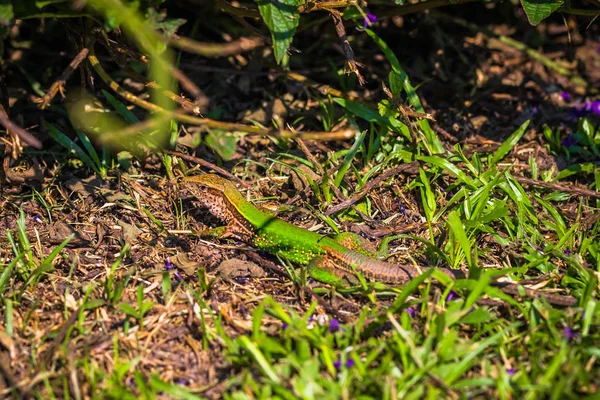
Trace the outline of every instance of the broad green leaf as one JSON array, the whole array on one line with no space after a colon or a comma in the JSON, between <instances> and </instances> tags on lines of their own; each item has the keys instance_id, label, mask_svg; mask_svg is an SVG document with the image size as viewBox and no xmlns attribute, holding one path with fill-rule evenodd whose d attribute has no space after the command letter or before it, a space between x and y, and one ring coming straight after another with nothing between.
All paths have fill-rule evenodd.
<instances>
[{"instance_id":1,"label":"broad green leaf","mask_svg":"<svg viewBox=\"0 0 600 400\"><path fill-rule=\"evenodd\" d=\"M271 32L275 58L279 65L283 59L287 50L291 43L299 22L299 15L298 8L299 2L296 0L257 0L259 11L265 23Z\"/></svg>"},{"instance_id":2,"label":"broad green leaf","mask_svg":"<svg viewBox=\"0 0 600 400\"><path fill-rule=\"evenodd\" d=\"M549 16L555 11L563 5L563 1L547 0L521 0L521 3L524 9L529 21L531 25L536 26L543 20Z\"/></svg>"},{"instance_id":3,"label":"broad green leaf","mask_svg":"<svg viewBox=\"0 0 600 400\"><path fill-rule=\"evenodd\" d=\"M13 7L12 4L0 4L0 25L4 26L8 26L12 21L14 17Z\"/></svg>"},{"instance_id":4,"label":"broad green leaf","mask_svg":"<svg viewBox=\"0 0 600 400\"><path fill-rule=\"evenodd\" d=\"M397 107L394 107L394 106L391 101L387 99L383 99L378 103L378 107L379 113L381 116L386 117L396 118L398 117L400 113Z\"/></svg>"},{"instance_id":5,"label":"broad green leaf","mask_svg":"<svg viewBox=\"0 0 600 400\"><path fill-rule=\"evenodd\" d=\"M210 131L206 137L206 144L211 148L216 151L223 160L228 161L235 155L237 144L239 140L238 136L234 134L221 131L219 132L214 132Z\"/></svg>"},{"instance_id":6,"label":"broad green leaf","mask_svg":"<svg viewBox=\"0 0 600 400\"><path fill-rule=\"evenodd\" d=\"M127 303L120 303L119 306L120 309L126 314L135 318L136 317L137 317L139 313L138 312L131 304Z\"/></svg>"}]
</instances>

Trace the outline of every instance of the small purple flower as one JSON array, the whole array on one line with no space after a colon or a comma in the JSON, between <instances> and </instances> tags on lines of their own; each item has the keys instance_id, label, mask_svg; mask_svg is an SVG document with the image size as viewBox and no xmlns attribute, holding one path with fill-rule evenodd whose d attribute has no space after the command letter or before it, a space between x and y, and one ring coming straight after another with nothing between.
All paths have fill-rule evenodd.
<instances>
[{"instance_id":1,"label":"small purple flower","mask_svg":"<svg viewBox=\"0 0 600 400\"><path fill-rule=\"evenodd\" d=\"M43 221L40 215L39 214L34 216L33 221L36 223L42 223Z\"/></svg>"},{"instance_id":2,"label":"small purple flower","mask_svg":"<svg viewBox=\"0 0 600 400\"><path fill-rule=\"evenodd\" d=\"M538 110L538 106L536 105L537 106L533 106L530 112L531 117L532 116L536 114L537 114Z\"/></svg>"},{"instance_id":3,"label":"small purple flower","mask_svg":"<svg viewBox=\"0 0 600 400\"><path fill-rule=\"evenodd\" d=\"M546 244L544 243L543 242L540 246L540 251L544 252L543 251L545 250Z\"/></svg>"},{"instance_id":4,"label":"small purple flower","mask_svg":"<svg viewBox=\"0 0 600 400\"><path fill-rule=\"evenodd\" d=\"M410 307L405 310L409 315L412 318L414 318L416 315L418 311L417 310L415 307Z\"/></svg>"},{"instance_id":5,"label":"small purple flower","mask_svg":"<svg viewBox=\"0 0 600 400\"><path fill-rule=\"evenodd\" d=\"M365 19L364 17L363 24L363 28L365 29L369 26L377 21L377 17L373 14L367 10L367 15Z\"/></svg>"},{"instance_id":6,"label":"small purple flower","mask_svg":"<svg viewBox=\"0 0 600 400\"><path fill-rule=\"evenodd\" d=\"M563 334L566 339L570 341L575 339L577 338L579 334L573 330L571 326L566 326L563 330Z\"/></svg>"},{"instance_id":7,"label":"small purple flower","mask_svg":"<svg viewBox=\"0 0 600 400\"><path fill-rule=\"evenodd\" d=\"M355 366L355 362L352 358L348 358L344 364L346 368L351 368ZM333 362L334 367L338 370L341 369L342 365L342 361L340 360Z\"/></svg>"},{"instance_id":8,"label":"small purple flower","mask_svg":"<svg viewBox=\"0 0 600 400\"><path fill-rule=\"evenodd\" d=\"M330 321L329 326L329 332L333 332L331 333L338 331L340 328L339 320L335 318L334 318Z\"/></svg>"},{"instance_id":9,"label":"small purple flower","mask_svg":"<svg viewBox=\"0 0 600 400\"><path fill-rule=\"evenodd\" d=\"M457 293L451 290L448 294L446 298L446 302L448 302L454 299L459 297Z\"/></svg>"},{"instance_id":10,"label":"small purple flower","mask_svg":"<svg viewBox=\"0 0 600 400\"><path fill-rule=\"evenodd\" d=\"M189 381L185 379L181 378L175 378L174 381L175 384L187 386L189 383Z\"/></svg>"},{"instance_id":11,"label":"small purple flower","mask_svg":"<svg viewBox=\"0 0 600 400\"><path fill-rule=\"evenodd\" d=\"M307 322L309 323L313 322L314 318L312 315L308 317Z\"/></svg>"},{"instance_id":12,"label":"small purple flower","mask_svg":"<svg viewBox=\"0 0 600 400\"><path fill-rule=\"evenodd\" d=\"M508 368L506 368L506 373L511 377L515 375L516 371L514 368L510 367Z\"/></svg>"},{"instance_id":13,"label":"small purple flower","mask_svg":"<svg viewBox=\"0 0 600 400\"><path fill-rule=\"evenodd\" d=\"M173 269L173 266L170 260L170 257L167 257L165 261L165 269L169 270Z\"/></svg>"},{"instance_id":14,"label":"small purple flower","mask_svg":"<svg viewBox=\"0 0 600 400\"><path fill-rule=\"evenodd\" d=\"M563 90L560 94L561 98L566 102L570 102L571 100L571 96L568 92L564 91Z\"/></svg>"},{"instance_id":15,"label":"small purple flower","mask_svg":"<svg viewBox=\"0 0 600 400\"><path fill-rule=\"evenodd\" d=\"M288 324L286 323L282 323L281 325L281 329L284 330L288 328Z\"/></svg>"},{"instance_id":16,"label":"small purple flower","mask_svg":"<svg viewBox=\"0 0 600 400\"><path fill-rule=\"evenodd\" d=\"M600 116L600 99L595 101L588 101L581 105L572 108L572 118L577 118L586 116L591 113L593 113Z\"/></svg>"},{"instance_id":17,"label":"small purple flower","mask_svg":"<svg viewBox=\"0 0 600 400\"><path fill-rule=\"evenodd\" d=\"M565 248L564 253L566 256L570 256L572 252L570 249L566 249Z\"/></svg>"},{"instance_id":18,"label":"small purple flower","mask_svg":"<svg viewBox=\"0 0 600 400\"><path fill-rule=\"evenodd\" d=\"M406 209L405 209L404 205L401 204L399 208L400 213L403 215L407 215Z\"/></svg>"},{"instance_id":19,"label":"small purple flower","mask_svg":"<svg viewBox=\"0 0 600 400\"><path fill-rule=\"evenodd\" d=\"M179 280L183 280L183 279L182 275L178 272L174 272L174 274L173 274L176 279Z\"/></svg>"},{"instance_id":20,"label":"small purple flower","mask_svg":"<svg viewBox=\"0 0 600 400\"><path fill-rule=\"evenodd\" d=\"M566 138L562 140L561 144L566 148L570 148L578 142L576 138L574 137L572 133L569 133L569 134Z\"/></svg>"}]
</instances>

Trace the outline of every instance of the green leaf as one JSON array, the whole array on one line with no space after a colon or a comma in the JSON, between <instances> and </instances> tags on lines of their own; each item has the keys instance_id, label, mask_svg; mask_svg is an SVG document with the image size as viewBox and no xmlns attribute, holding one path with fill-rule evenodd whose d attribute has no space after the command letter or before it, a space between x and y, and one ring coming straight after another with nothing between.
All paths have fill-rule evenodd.
<instances>
[{"instance_id":1,"label":"green leaf","mask_svg":"<svg viewBox=\"0 0 600 400\"><path fill-rule=\"evenodd\" d=\"M221 158L226 161L230 160L235 154L237 145L239 138L238 136L224 131L218 132L214 132L210 131L206 137L206 144L211 148L216 151Z\"/></svg>"},{"instance_id":2,"label":"green leaf","mask_svg":"<svg viewBox=\"0 0 600 400\"><path fill-rule=\"evenodd\" d=\"M521 0L522 5L526 14L531 25L536 26L543 20L549 16L555 11L563 5L563 1L543 0Z\"/></svg>"},{"instance_id":3,"label":"green leaf","mask_svg":"<svg viewBox=\"0 0 600 400\"><path fill-rule=\"evenodd\" d=\"M8 26L12 21L14 17L13 7L12 4L0 4L0 25L4 26Z\"/></svg>"},{"instance_id":4,"label":"green leaf","mask_svg":"<svg viewBox=\"0 0 600 400\"><path fill-rule=\"evenodd\" d=\"M393 105L391 101L387 99L386 99L379 101L378 106L379 114L384 117L386 117L397 118L400 114L400 113L397 108Z\"/></svg>"},{"instance_id":5,"label":"green leaf","mask_svg":"<svg viewBox=\"0 0 600 400\"><path fill-rule=\"evenodd\" d=\"M504 142L502 144L495 153L490 164L494 165L508 154L521 138L529 125L530 121L531 120L527 120Z\"/></svg>"},{"instance_id":6,"label":"green leaf","mask_svg":"<svg viewBox=\"0 0 600 400\"><path fill-rule=\"evenodd\" d=\"M365 29L366 33L374 40L386 57L389 62L392 69L390 73L390 84L393 95L396 97L402 88L407 95L410 105L418 112L424 112L420 99L411 83L407 74L401 66L396 56L389 46L370 29ZM417 124L423 132L427 140L426 142L430 147L430 152L434 154L443 153L444 149L436 134L430 126L426 119L420 119Z\"/></svg>"},{"instance_id":7,"label":"green leaf","mask_svg":"<svg viewBox=\"0 0 600 400\"><path fill-rule=\"evenodd\" d=\"M260 14L271 32L275 58L279 65L283 59L287 50L291 43L299 22L298 0L257 0Z\"/></svg>"},{"instance_id":8,"label":"green leaf","mask_svg":"<svg viewBox=\"0 0 600 400\"><path fill-rule=\"evenodd\" d=\"M131 304L127 303L120 303L119 306L120 309L126 314L132 317L137 318L139 314L138 312Z\"/></svg>"},{"instance_id":9,"label":"green leaf","mask_svg":"<svg viewBox=\"0 0 600 400\"><path fill-rule=\"evenodd\" d=\"M364 104L341 98L334 98L333 100L340 105L348 110L352 114L369 122L373 122L382 125L387 126L388 129L393 132L402 133L407 139L411 140L409 129L404 123L390 116L385 117L380 115L378 111Z\"/></svg>"},{"instance_id":10,"label":"green leaf","mask_svg":"<svg viewBox=\"0 0 600 400\"><path fill-rule=\"evenodd\" d=\"M74 155L96 172L101 173L90 157L86 154L84 150L76 144L67 136L52 124L43 121L43 125L49 130L49 135L58 143L67 149L69 153Z\"/></svg>"}]
</instances>

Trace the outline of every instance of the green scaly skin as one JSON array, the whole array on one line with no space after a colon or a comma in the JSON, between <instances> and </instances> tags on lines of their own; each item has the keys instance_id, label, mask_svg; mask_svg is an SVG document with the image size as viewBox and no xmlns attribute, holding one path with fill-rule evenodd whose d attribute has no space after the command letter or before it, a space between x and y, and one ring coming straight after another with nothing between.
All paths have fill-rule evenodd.
<instances>
[{"instance_id":1,"label":"green scaly skin","mask_svg":"<svg viewBox=\"0 0 600 400\"><path fill-rule=\"evenodd\" d=\"M322 235L296 226L273 216L260 210L250 203L241 195L232 182L212 174L184 178L183 185L200 203L219 219L226 223L226 227L216 228L203 232L204 236L236 238L250 244L259 249L295 263L308 266L311 276L319 281L337 286L347 281L354 283L358 281L357 274L362 275L365 279L393 285L404 284L423 273L429 268L420 268L410 265L400 265L388 263L377 259L368 242L356 234L346 233L331 237ZM576 304L576 299L570 296L544 294L532 289L519 288L517 284L505 283L494 283L505 293L518 296L523 292L525 296L535 298L544 297L548 302L563 306L572 306ZM465 272L447 268L436 268L451 278L466 278Z\"/></svg>"}]
</instances>

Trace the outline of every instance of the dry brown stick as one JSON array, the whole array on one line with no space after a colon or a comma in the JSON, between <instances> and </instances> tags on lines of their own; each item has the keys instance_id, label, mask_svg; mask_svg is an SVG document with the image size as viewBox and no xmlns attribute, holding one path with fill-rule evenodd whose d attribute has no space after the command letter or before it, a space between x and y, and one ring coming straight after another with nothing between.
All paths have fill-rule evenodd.
<instances>
[{"instance_id":1,"label":"dry brown stick","mask_svg":"<svg viewBox=\"0 0 600 400\"><path fill-rule=\"evenodd\" d=\"M519 176L513 176L514 179L520 183L541 187L573 194L583 196L595 198L600 198L600 192L594 191L592 190L573 187L569 187L562 185L541 181Z\"/></svg>"},{"instance_id":2,"label":"dry brown stick","mask_svg":"<svg viewBox=\"0 0 600 400\"><path fill-rule=\"evenodd\" d=\"M365 104L370 104L363 101L357 96L351 94L347 94L342 92L327 85L318 83L303 75L296 72L287 72L284 73L287 78L293 80L311 88L326 96L329 95L336 97L339 97L361 102Z\"/></svg>"},{"instance_id":3,"label":"dry brown stick","mask_svg":"<svg viewBox=\"0 0 600 400\"><path fill-rule=\"evenodd\" d=\"M224 0L217 0L217 3L221 9L221 10L233 15L241 17L255 18L259 19L261 16L259 11L255 9L250 9L245 7L239 6L233 6L228 2Z\"/></svg>"},{"instance_id":4,"label":"dry brown stick","mask_svg":"<svg viewBox=\"0 0 600 400\"><path fill-rule=\"evenodd\" d=\"M185 51L207 57L223 57L235 55L253 50L264 45L264 41L259 37L251 37L247 38L243 37L226 43L213 43L199 42L189 38L183 37L171 38L167 39L167 43L171 46L179 49Z\"/></svg>"},{"instance_id":5,"label":"dry brown stick","mask_svg":"<svg viewBox=\"0 0 600 400\"><path fill-rule=\"evenodd\" d=\"M385 171L380 175L374 179L367 182L361 191L355 194L344 201L330 207L324 214L328 216L351 206L357 202L365 196L369 192L376 187L382 182L390 177L395 175L401 172L409 169L413 167L413 165L418 165L418 163L414 162L400 165Z\"/></svg>"},{"instance_id":6,"label":"dry brown stick","mask_svg":"<svg viewBox=\"0 0 600 400\"><path fill-rule=\"evenodd\" d=\"M361 64L357 62L352 48L348 40L345 28L343 22L342 13L336 10L330 10L330 14L333 20L336 32L341 42L342 49L347 61L348 69L349 67L350 72L355 74L357 78L360 85L363 86L366 82L359 71L359 67L361 67Z\"/></svg>"},{"instance_id":7,"label":"dry brown stick","mask_svg":"<svg viewBox=\"0 0 600 400\"><path fill-rule=\"evenodd\" d=\"M189 113L200 114L200 108L192 102L184 97L177 94L169 90L164 89L155 82L150 81L121 60L111 43L105 31L101 31L102 43L115 63L122 69L133 79L152 89L160 91L167 97L181 106L182 109ZM137 57L138 60L146 63L148 62L146 57ZM134 54L134 52L129 51L128 54Z\"/></svg>"},{"instance_id":8,"label":"dry brown stick","mask_svg":"<svg viewBox=\"0 0 600 400\"><path fill-rule=\"evenodd\" d=\"M68 66L63 72L59 78L59 79L54 82L46 93L39 101L39 108L43 110L48 106L59 91L61 91L66 82L81 63L87 56L89 52L89 48L83 48L73 59Z\"/></svg>"},{"instance_id":9,"label":"dry brown stick","mask_svg":"<svg viewBox=\"0 0 600 400\"><path fill-rule=\"evenodd\" d=\"M185 154L180 152L164 149L163 152L171 155L176 156L191 162L194 162L206 168L212 169L232 180L239 183L247 188L251 188L248 184L235 176L228 171L209 162L200 158Z\"/></svg>"},{"instance_id":10,"label":"dry brown stick","mask_svg":"<svg viewBox=\"0 0 600 400\"><path fill-rule=\"evenodd\" d=\"M308 159L313 165L313 166L321 176L321 180L324 173L324 172L323 168L310 151L304 142L301 138L297 138L296 141L298 144L301 150L306 156Z\"/></svg>"},{"instance_id":11,"label":"dry brown stick","mask_svg":"<svg viewBox=\"0 0 600 400\"><path fill-rule=\"evenodd\" d=\"M196 105L202 112L209 102L207 97L201 89L179 69L172 65L168 65L170 71L179 82L182 88L190 94L195 100L189 104ZM105 32L101 30L101 36L105 46L115 61L121 66L122 65L118 61L119 57L113 52L121 53L127 56L135 59L143 63L148 64L149 61L147 57L122 45L110 40ZM127 65L123 65L122 67L128 71L135 79L146 84L147 79L139 74ZM115 43L115 48L111 43Z\"/></svg>"},{"instance_id":12,"label":"dry brown stick","mask_svg":"<svg viewBox=\"0 0 600 400\"><path fill-rule=\"evenodd\" d=\"M355 136L355 131L351 129L347 129L331 132L299 132L292 130L276 130L254 126L250 126L242 124L218 121L207 118L202 118L186 114L180 111L170 112L152 103L142 99L136 96L122 87L115 81L108 74L101 65L95 54L94 48L92 44L88 58L92 67L104 82L116 93L128 101L136 105L149 111L160 113L164 116L175 119L181 122L217 129L225 130L230 132L235 131L245 132L251 134L287 138L300 137L304 139L321 140L346 140ZM155 120L143 121L139 126L136 124L125 130L116 133L121 136L133 134L135 134L144 126L151 125L158 122ZM108 136L99 139L107 141Z\"/></svg>"},{"instance_id":13,"label":"dry brown stick","mask_svg":"<svg viewBox=\"0 0 600 400\"><path fill-rule=\"evenodd\" d=\"M189 93L194 99L193 103L199 108L200 112L207 110L210 101L203 91L182 71L175 67L173 65L171 71L173 75L179 82L183 90Z\"/></svg>"},{"instance_id":14,"label":"dry brown stick","mask_svg":"<svg viewBox=\"0 0 600 400\"><path fill-rule=\"evenodd\" d=\"M22 141L31 146L37 149L42 149L42 144L37 138L27 131L14 123L9 119L3 107L0 107L0 124L10 131L17 135Z\"/></svg>"}]
</instances>

